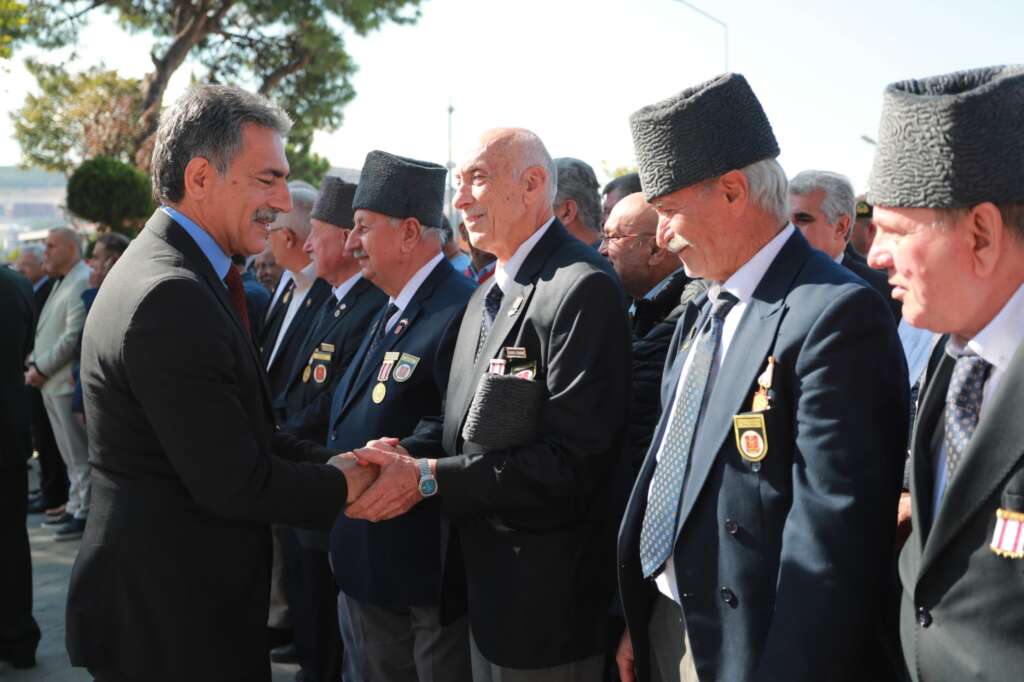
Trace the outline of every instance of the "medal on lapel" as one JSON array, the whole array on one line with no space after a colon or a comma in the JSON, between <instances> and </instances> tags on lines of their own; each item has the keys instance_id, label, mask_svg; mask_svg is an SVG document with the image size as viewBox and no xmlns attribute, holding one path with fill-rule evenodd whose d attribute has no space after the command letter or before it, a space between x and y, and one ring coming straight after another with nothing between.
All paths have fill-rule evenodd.
<instances>
[{"instance_id":1,"label":"medal on lapel","mask_svg":"<svg viewBox=\"0 0 1024 682\"><path fill-rule=\"evenodd\" d=\"M393 331L394 335L397 336L401 335L408 326L409 324L409 319L405 318L400 320L396 325Z\"/></svg>"},{"instance_id":2,"label":"medal on lapel","mask_svg":"<svg viewBox=\"0 0 1024 682\"><path fill-rule=\"evenodd\" d=\"M321 384L327 379L327 366L322 363L318 363L313 370L313 378L316 383Z\"/></svg>"},{"instance_id":3,"label":"medal on lapel","mask_svg":"<svg viewBox=\"0 0 1024 682\"><path fill-rule=\"evenodd\" d=\"M400 354L392 351L385 353L382 364L377 377L378 381L382 384L388 381L393 367Z\"/></svg>"},{"instance_id":4,"label":"medal on lapel","mask_svg":"<svg viewBox=\"0 0 1024 682\"><path fill-rule=\"evenodd\" d=\"M736 445L739 453L747 462L757 463L764 459L768 450L768 445L764 413L747 413L733 416Z\"/></svg>"},{"instance_id":5,"label":"medal on lapel","mask_svg":"<svg viewBox=\"0 0 1024 682\"><path fill-rule=\"evenodd\" d=\"M398 359L393 379L397 382L405 382L411 377L420 360L419 357L406 353L402 353L400 359Z\"/></svg>"},{"instance_id":6,"label":"medal on lapel","mask_svg":"<svg viewBox=\"0 0 1024 682\"><path fill-rule=\"evenodd\" d=\"M767 366L757 380L759 387L753 397L751 410L755 412L760 412L770 409L772 396L771 389L773 378L774 368L776 361L774 356L769 356L767 362Z\"/></svg>"},{"instance_id":7,"label":"medal on lapel","mask_svg":"<svg viewBox=\"0 0 1024 682\"><path fill-rule=\"evenodd\" d=\"M308 383L311 376L312 370L311 365L307 365L302 374L302 379L303 383Z\"/></svg>"},{"instance_id":8,"label":"medal on lapel","mask_svg":"<svg viewBox=\"0 0 1024 682\"><path fill-rule=\"evenodd\" d=\"M377 383L374 388L371 395L372 399L375 404L380 404L384 399L386 395L386 387L384 383Z\"/></svg>"},{"instance_id":9,"label":"medal on lapel","mask_svg":"<svg viewBox=\"0 0 1024 682\"><path fill-rule=\"evenodd\" d=\"M994 553L1002 557L1018 559L1024 558L1024 513L998 508L996 515L996 522L990 548Z\"/></svg>"}]
</instances>

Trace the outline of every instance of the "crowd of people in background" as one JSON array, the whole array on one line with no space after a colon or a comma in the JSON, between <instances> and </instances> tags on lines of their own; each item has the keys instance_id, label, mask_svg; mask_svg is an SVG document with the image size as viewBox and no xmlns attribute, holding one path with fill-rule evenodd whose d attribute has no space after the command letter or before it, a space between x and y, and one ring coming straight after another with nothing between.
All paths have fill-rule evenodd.
<instances>
[{"instance_id":1,"label":"crowd of people in background","mask_svg":"<svg viewBox=\"0 0 1024 682\"><path fill-rule=\"evenodd\" d=\"M629 119L639 168L600 186L592 166L574 157L552 157L536 134L520 129L490 130L454 173L457 226L444 215L446 167L380 150L369 152L356 185L328 175L319 187L287 178L287 116L261 97L226 86L194 86L162 118L153 158L153 186L160 207L137 238L100 233L84 258L81 234L59 227L0 271L3 334L4 576L0 578L0 660L30 668L40 633L33 619L25 514L39 514L56 541L82 540L67 599L68 650L98 680L269 680L269 660L296 662L303 682L527 681L1010 680L1024 663L1021 563L1024 551L1024 429L1019 418L1024 362L1024 67L994 67L896 83L886 88L877 152L866 196L836 169L784 173L770 123L747 80L729 73L638 111ZM28 492L23 466L34 450L39 487Z\"/></svg>"}]
</instances>

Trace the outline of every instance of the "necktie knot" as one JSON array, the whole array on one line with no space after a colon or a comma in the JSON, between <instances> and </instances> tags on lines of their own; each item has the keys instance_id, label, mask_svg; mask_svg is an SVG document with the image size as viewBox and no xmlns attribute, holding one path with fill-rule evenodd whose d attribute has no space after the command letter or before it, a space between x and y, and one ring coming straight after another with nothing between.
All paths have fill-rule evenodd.
<instances>
[{"instance_id":1,"label":"necktie knot","mask_svg":"<svg viewBox=\"0 0 1024 682\"><path fill-rule=\"evenodd\" d=\"M724 320L733 307L739 302L737 296L723 290L718 293L717 298L712 307L712 316L719 320Z\"/></svg>"},{"instance_id":2,"label":"necktie knot","mask_svg":"<svg viewBox=\"0 0 1024 682\"><path fill-rule=\"evenodd\" d=\"M969 410L976 414L980 409L983 387L993 366L982 358L972 352L966 352L957 357L947 393L947 404L952 407Z\"/></svg>"}]
</instances>

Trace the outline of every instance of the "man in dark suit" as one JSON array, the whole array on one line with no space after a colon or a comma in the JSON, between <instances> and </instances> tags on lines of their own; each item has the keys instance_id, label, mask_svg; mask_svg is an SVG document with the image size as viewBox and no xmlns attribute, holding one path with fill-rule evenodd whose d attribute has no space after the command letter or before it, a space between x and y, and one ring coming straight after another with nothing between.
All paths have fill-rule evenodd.
<instances>
[{"instance_id":1,"label":"man in dark suit","mask_svg":"<svg viewBox=\"0 0 1024 682\"><path fill-rule=\"evenodd\" d=\"M275 214L291 209L282 137L290 128L287 116L264 99L233 87L193 86L162 118L154 149L153 185L162 205L109 274L88 318L82 352L82 373L93 474L93 508L70 580L67 611L67 643L72 665L88 667L97 680L270 680L266 641L270 551L269 522L326 527L374 473L333 458L324 447L294 440L275 429L269 392L256 348L252 343L243 286L228 254L260 252Z\"/></svg>"},{"instance_id":2,"label":"man in dark suit","mask_svg":"<svg viewBox=\"0 0 1024 682\"><path fill-rule=\"evenodd\" d=\"M480 148L456 172L461 184L455 199L474 245L496 255L498 264L492 283L478 287L461 324L446 395L443 424L427 422L397 448L392 440L377 442L360 456L387 464L387 478L349 510L349 515L376 520L392 517L436 492L450 525L442 535L442 549L447 554L444 579L454 582L459 550L464 558L474 682L493 680L586 680L600 678L607 641L606 613L614 592L613 533L618 520L610 503L613 471L624 454L629 383L629 328L620 285L607 259L571 236L553 216L554 169L540 138L526 130L502 129L483 134ZM442 608L461 594L453 588L445 592Z\"/></svg>"},{"instance_id":3,"label":"man in dark suit","mask_svg":"<svg viewBox=\"0 0 1024 682\"><path fill-rule=\"evenodd\" d=\"M894 322L877 293L809 244L787 221L786 178L775 158L780 151L762 107L742 76L728 73L633 114L630 120L645 194L660 214L658 241L679 254L689 274L710 280L708 293L687 306L669 347L661 393L663 412L627 508L619 538L619 584L628 628L618 655L622 680L813 681L883 679L874 657L864 655L881 602L879 587L890 561L907 421L906 370ZM711 151L698 143L715 140Z\"/></svg>"},{"instance_id":4,"label":"man in dark suit","mask_svg":"<svg viewBox=\"0 0 1024 682\"><path fill-rule=\"evenodd\" d=\"M361 275L358 263L344 247L353 225L352 199L356 186L329 175L322 182L319 194L309 213L311 226L304 248L311 257L317 281L325 281L331 289L331 295L321 303L315 319L297 350L285 387L274 401L281 427L295 435L321 443L326 443L332 394L376 315L386 300L386 295ZM341 677L342 644L337 615L337 591L328 561L328 532L300 529L281 529L281 539L286 555L285 577L296 651L305 682L334 681Z\"/></svg>"},{"instance_id":5,"label":"man in dark suit","mask_svg":"<svg viewBox=\"0 0 1024 682\"><path fill-rule=\"evenodd\" d=\"M32 615L32 579L30 550L26 527L27 481L26 461L31 453L31 416L28 389L24 381L25 359L32 349L36 315L31 286L24 277L4 266L0 266L0 318L4 325L4 333L0 335L0 456L0 544L4 557L0 564L0 649L0 662L9 662L16 668L28 668L35 665L35 651L40 638L40 630Z\"/></svg>"},{"instance_id":6,"label":"man in dark suit","mask_svg":"<svg viewBox=\"0 0 1024 682\"><path fill-rule=\"evenodd\" d=\"M328 447L333 450L356 449L382 434L397 438L408 438L422 418L440 415L459 326L466 304L475 289L473 283L452 268L441 250L443 232L440 228L447 170L442 166L375 151L368 153L354 198L355 226L348 238L347 251L356 256L364 275L388 295L337 389L331 408ZM346 681L412 682L435 679L456 682L470 680L469 646L464 613L447 624L441 620L441 533L440 500L426 500L401 517L375 523L340 515L331 533L331 558L340 593L338 611L346 648Z\"/></svg>"},{"instance_id":7,"label":"man in dark suit","mask_svg":"<svg viewBox=\"0 0 1024 682\"><path fill-rule=\"evenodd\" d=\"M886 269L909 324L949 336L939 343L922 385L911 451L912 532L900 555L902 647L909 672L914 681L1017 680L1024 665L1020 634L1024 628L1024 612L1018 607L1024 594L1024 424L1020 417L1024 388L1024 182L1020 161L1024 152L1021 106L1024 101L1024 66L986 68L891 84L885 89L878 145L869 183L877 232L868 259L872 266Z\"/></svg>"},{"instance_id":8,"label":"man in dark suit","mask_svg":"<svg viewBox=\"0 0 1024 682\"><path fill-rule=\"evenodd\" d=\"M885 274L868 266L866 260L849 245L855 214L855 197L852 185L846 177L829 171L807 170L796 175L789 181L789 199L792 223L799 229L810 244L856 274L881 295L888 305L897 322L901 319L900 303L891 297L891 290Z\"/></svg>"},{"instance_id":9,"label":"man in dark suit","mask_svg":"<svg viewBox=\"0 0 1024 682\"><path fill-rule=\"evenodd\" d=\"M32 434L33 444L38 455L40 474L39 496L29 502L28 513L49 512L48 516L58 516L63 513L68 497L69 481L66 467L59 450L40 390L34 386L29 388L32 406ZM35 243L23 246L16 263L16 269L26 277L33 286L36 320L41 312L55 283L55 279L48 276L43 266L43 248Z\"/></svg>"},{"instance_id":10,"label":"man in dark suit","mask_svg":"<svg viewBox=\"0 0 1024 682\"><path fill-rule=\"evenodd\" d=\"M293 204L291 211L278 217L268 230L268 244L276 260L285 270L266 315L266 322L257 342L267 371L272 394L277 398L291 382L295 363L306 359L303 344L325 301L331 297L331 284L316 276L315 266L304 247L311 230L310 215L318 195L315 189L303 182L292 182L289 186Z\"/></svg>"}]
</instances>

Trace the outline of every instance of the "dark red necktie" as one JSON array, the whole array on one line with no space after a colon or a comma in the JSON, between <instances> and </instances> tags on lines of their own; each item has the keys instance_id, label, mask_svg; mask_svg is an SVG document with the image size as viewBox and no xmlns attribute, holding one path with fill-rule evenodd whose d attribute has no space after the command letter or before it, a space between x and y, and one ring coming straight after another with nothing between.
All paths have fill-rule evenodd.
<instances>
[{"instance_id":1,"label":"dark red necktie","mask_svg":"<svg viewBox=\"0 0 1024 682\"><path fill-rule=\"evenodd\" d=\"M241 276L235 267L231 266L224 280L227 285L229 296L232 306L242 323L245 330L251 334L251 327L249 319L244 288Z\"/></svg>"}]
</instances>

